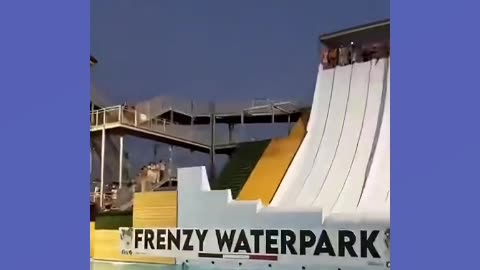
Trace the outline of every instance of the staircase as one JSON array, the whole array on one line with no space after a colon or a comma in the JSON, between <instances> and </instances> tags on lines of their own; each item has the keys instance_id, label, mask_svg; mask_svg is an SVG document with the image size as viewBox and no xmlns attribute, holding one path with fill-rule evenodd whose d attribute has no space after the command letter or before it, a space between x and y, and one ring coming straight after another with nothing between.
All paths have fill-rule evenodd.
<instances>
[{"instance_id":1,"label":"staircase","mask_svg":"<svg viewBox=\"0 0 480 270\"><path fill-rule=\"evenodd\" d=\"M233 199L236 198L255 167L258 161L269 144L270 140L261 141L244 143L240 144L232 155L230 161L225 166L218 178L217 183L214 188L214 189L218 190L231 189Z\"/></svg>"}]
</instances>

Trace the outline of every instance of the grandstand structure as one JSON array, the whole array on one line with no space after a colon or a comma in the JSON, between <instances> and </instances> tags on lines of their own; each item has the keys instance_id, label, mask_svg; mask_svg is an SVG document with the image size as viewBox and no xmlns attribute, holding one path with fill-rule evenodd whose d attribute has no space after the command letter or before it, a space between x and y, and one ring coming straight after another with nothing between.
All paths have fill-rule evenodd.
<instances>
[{"instance_id":1,"label":"grandstand structure","mask_svg":"<svg viewBox=\"0 0 480 270\"><path fill-rule=\"evenodd\" d=\"M206 243L203 249L204 253L177 251L146 257L137 252L130 256L123 256L118 251L120 244L117 230L107 231L94 228L91 250L94 259L120 261L211 266L225 269L292 269L390 269L390 54L376 58L325 68L320 64L312 104L308 109L293 106L289 103L270 103L262 109L257 121L273 121L278 116L296 123L287 137L249 142L238 142L227 135L225 139L210 137L209 151L219 153L230 145L235 145L229 153L230 159L221 172L215 185L211 184L205 167L182 168L178 170L178 186L175 190L162 192L136 193L133 200L133 213L127 221L114 227L157 228L214 228L247 230L252 229L289 229L293 231L345 231L374 230L381 232L372 244L378 252L377 256L349 256L345 254L337 256L304 254L300 256L279 253L264 259L243 254L227 254L223 257L213 251L216 247L214 243ZM390 43L390 21L386 20L319 36L324 48L333 49L354 44L359 46L377 43ZM210 125L210 132L216 128L212 123L227 121L220 115L207 114L208 110L195 114L195 106L178 106L176 112L159 110L152 114L144 113L149 111L147 103L138 105L139 111L147 116L135 116L143 119L170 120L165 126L191 127L197 124ZM230 117L238 119L232 124L246 123L248 109L242 109L242 113ZM340 247L346 237L330 237L332 247ZM149 104L162 104L162 98ZM360 248L357 242L352 248ZM200 117L192 120L193 115ZM277 116L282 111L285 115ZM249 242L253 237L247 236Z\"/></svg>"},{"instance_id":2,"label":"grandstand structure","mask_svg":"<svg viewBox=\"0 0 480 270\"><path fill-rule=\"evenodd\" d=\"M225 154L231 156L239 147L253 140L235 136L235 126L239 125L258 124L294 123L299 119L304 109L300 103L284 100L257 99L252 101L215 104L214 102L205 103L188 100L181 100L169 97L157 97L131 105L109 105L93 85L91 89L90 120L90 130L94 152L98 155L100 162L100 205L103 206L104 190L106 175L110 178L115 178L115 171L118 171L118 181L121 189L124 179L123 175L124 167L124 136L131 136L209 154L210 158L210 176L215 177L215 154ZM217 131L219 125L228 125L228 132L223 134ZM99 62L92 55L89 62L92 67ZM105 154L107 146L110 150L110 155ZM112 141L118 137L118 144Z\"/></svg>"}]
</instances>

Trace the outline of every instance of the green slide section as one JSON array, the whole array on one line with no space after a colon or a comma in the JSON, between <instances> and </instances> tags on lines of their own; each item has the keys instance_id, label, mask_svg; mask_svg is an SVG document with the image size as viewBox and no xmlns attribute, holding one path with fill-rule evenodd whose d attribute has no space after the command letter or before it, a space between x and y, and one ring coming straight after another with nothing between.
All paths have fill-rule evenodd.
<instances>
[{"instance_id":1,"label":"green slide section","mask_svg":"<svg viewBox=\"0 0 480 270\"><path fill-rule=\"evenodd\" d=\"M237 197L263 153L269 144L271 140L264 140L255 142L241 143L233 153L229 162L227 163L217 179L217 183L214 189L218 190L227 189L231 189L233 199Z\"/></svg>"},{"instance_id":2,"label":"green slide section","mask_svg":"<svg viewBox=\"0 0 480 270\"><path fill-rule=\"evenodd\" d=\"M133 227L133 211L108 211L110 212L98 213L95 219L95 229L100 230L116 230L121 227Z\"/></svg>"}]
</instances>

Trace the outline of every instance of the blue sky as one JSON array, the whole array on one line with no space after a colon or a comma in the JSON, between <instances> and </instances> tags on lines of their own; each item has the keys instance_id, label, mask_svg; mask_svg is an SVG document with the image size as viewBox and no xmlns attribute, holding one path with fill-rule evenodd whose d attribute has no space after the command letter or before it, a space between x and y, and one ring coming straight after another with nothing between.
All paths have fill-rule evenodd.
<instances>
[{"instance_id":1,"label":"blue sky","mask_svg":"<svg viewBox=\"0 0 480 270\"><path fill-rule=\"evenodd\" d=\"M227 99L265 97L301 97L312 98L316 68L319 62L318 53L318 38L320 34L389 17L389 1L382 0L356 1L337 0L333 1L309 0L296 1L274 0L255 1L251 0L235 1L205 0L103 0L91 2L91 51L101 61L92 74L93 82L115 101L146 99L158 95L170 95L208 99Z\"/></svg>"},{"instance_id":2,"label":"blue sky","mask_svg":"<svg viewBox=\"0 0 480 270\"><path fill-rule=\"evenodd\" d=\"M100 61L91 74L92 82L114 102L137 101L161 95L207 100L228 100L262 98L292 98L312 101L317 68L319 63L318 38L320 34L374 21L389 18L390 2L385 0L372 0L368 1L348 0L325 1L321 0L255 0L232 1L208 0L103 0L91 2L91 52ZM144 142L144 147L136 148L134 156L141 157L135 166L147 161L152 154L142 155L150 143ZM188 165L192 158L187 151L179 160L180 165Z\"/></svg>"}]
</instances>

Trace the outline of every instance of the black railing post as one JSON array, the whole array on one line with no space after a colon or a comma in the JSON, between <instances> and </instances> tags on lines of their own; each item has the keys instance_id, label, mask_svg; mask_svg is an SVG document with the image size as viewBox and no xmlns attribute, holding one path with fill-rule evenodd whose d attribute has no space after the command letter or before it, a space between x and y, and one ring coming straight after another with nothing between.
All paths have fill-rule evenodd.
<instances>
[{"instance_id":1,"label":"black railing post","mask_svg":"<svg viewBox=\"0 0 480 270\"><path fill-rule=\"evenodd\" d=\"M215 128L216 124L215 103L211 101L210 106L210 125L211 131L210 152L210 173L209 180L210 184L215 183L215 150L216 132Z\"/></svg>"}]
</instances>

